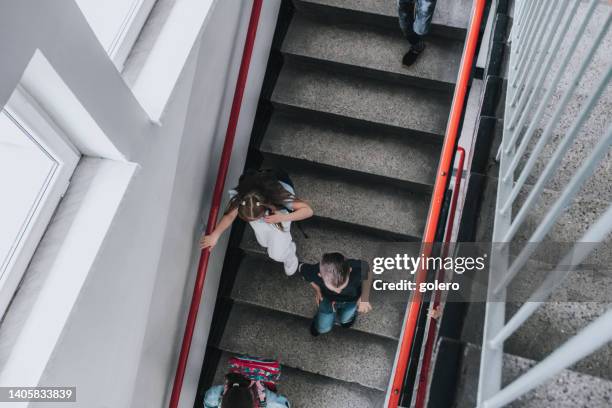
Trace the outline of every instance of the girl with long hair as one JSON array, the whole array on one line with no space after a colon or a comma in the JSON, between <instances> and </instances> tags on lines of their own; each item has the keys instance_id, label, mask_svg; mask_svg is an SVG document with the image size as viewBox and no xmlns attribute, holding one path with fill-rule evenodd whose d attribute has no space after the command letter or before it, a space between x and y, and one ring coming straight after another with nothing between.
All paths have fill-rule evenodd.
<instances>
[{"instance_id":1,"label":"girl with long hair","mask_svg":"<svg viewBox=\"0 0 612 408\"><path fill-rule=\"evenodd\" d=\"M200 248L213 248L217 243L222 233L229 228L238 216L253 228L258 243L266 249L270 258L284 264L285 273L290 276L296 272L298 265L298 259L296 253L296 246L291 237L290 226L292 222L307 219L313 215L313 210L307 203L297 198L291 181L288 176L279 171L269 170L247 171L239 180L238 186L230 192L230 200L227 210L215 229L211 234L203 237L200 242Z\"/></svg>"}]
</instances>

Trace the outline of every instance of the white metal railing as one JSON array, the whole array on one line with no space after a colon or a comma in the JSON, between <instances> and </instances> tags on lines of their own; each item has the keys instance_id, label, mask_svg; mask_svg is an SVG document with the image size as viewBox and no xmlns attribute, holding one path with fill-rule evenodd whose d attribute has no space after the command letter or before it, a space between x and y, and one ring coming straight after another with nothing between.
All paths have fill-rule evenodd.
<instances>
[{"instance_id":1,"label":"white metal railing","mask_svg":"<svg viewBox=\"0 0 612 408\"><path fill-rule=\"evenodd\" d=\"M507 322L505 314L506 289L533 256L535 251L607 155L612 145L612 125L606 130L548 209L516 256L511 255L510 244L516 245L516 236L550 181L564 164L564 157L574 144L611 81L612 65L609 57L595 86L572 119L571 125L554 146L552 156L543 160L542 152L552 139L553 132L570 104L578 85L592 66L595 55L608 33L612 16L610 3L597 0L515 0L514 24L509 39L511 45L503 138L497 157L500 164L492 252L477 401L480 408L501 407L510 403L612 340L612 310L607 311L569 339L543 360L502 389L503 350L504 342L529 319L555 290L585 259L612 231L612 204L591 224L572 249L568 250L554 272L550 272L529 298ZM526 190L525 185L529 177L535 177L535 183ZM537 164L544 168L536 176L532 174ZM602 18L603 24L591 24L595 16ZM517 200L522 190L527 198L519 204ZM576 63L578 51L585 52ZM573 61L577 67L567 69Z\"/></svg>"}]
</instances>

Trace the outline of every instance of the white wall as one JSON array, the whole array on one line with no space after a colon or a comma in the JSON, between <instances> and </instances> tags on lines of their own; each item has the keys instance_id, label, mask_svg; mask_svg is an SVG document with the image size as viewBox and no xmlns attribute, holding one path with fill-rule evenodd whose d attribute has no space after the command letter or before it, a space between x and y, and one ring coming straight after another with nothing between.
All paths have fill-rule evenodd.
<instances>
[{"instance_id":1,"label":"white wall","mask_svg":"<svg viewBox=\"0 0 612 408\"><path fill-rule=\"evenodd\" d=\"M72 0L51 1L21 0L0 4L0 105L5 104L35 50L39 48L99 127L125 159L139 165L96 261L85 282L42 378L41 385L73 385L77 387L78 407L160 407L166 404L173 376L193 282L197 252L194 247L201 228L200 221L207 212L240 59L251 3L240 0L225 0L216 2L165 109L160 125L153 124L125 84ZM243 166L280 0L265 0L230 172L229 184L234 184ZM211 260L205 292L183 394L182 406L192 406L224 252L220 245Z\"/></svg>"}]
</instances>

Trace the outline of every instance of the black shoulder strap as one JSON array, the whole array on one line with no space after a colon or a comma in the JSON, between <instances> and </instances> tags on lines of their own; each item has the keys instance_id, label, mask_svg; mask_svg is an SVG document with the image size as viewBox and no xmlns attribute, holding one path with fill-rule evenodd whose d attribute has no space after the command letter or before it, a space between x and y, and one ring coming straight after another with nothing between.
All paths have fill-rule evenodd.
<instances>
[{"instance_id":1,"label":"black shoulder strap","mask_svg":"<svg viewBox=\"0 0 612 408\"><path fill-rule=\"evenodd\" d=\"M282 182L291 186L294 190L295 188L294 184L289 175L287 172L281 169L274 169L273 171L277 179Z\"/></svg>"}]
</instances>

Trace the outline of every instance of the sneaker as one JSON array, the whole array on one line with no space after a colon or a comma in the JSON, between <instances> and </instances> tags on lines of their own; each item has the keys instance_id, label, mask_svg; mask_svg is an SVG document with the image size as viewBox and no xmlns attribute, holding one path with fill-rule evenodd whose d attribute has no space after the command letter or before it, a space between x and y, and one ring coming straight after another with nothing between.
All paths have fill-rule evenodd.
<instances>
[{"instance_id":1,"label":"sneaker","mask_svg":"<svg viewBox=\"0 0 612 408\"><path fill-rule=\"evenodd\" d=\"M297 256L293 255L295 256L291 259L284 262L284 270L286 275L288 276L292 276L296 273L298 269L299 263Z\"/></svg>"},{"instance_id":2,"label":"sneaker","mask_svg":"<svg viewBox=\"0 0 612 408\"><path fill-rule=\"evenodd\" d=\"M313 337L317 337L321 334L317 331L315 324L315 321L313 320L310 326L310 333Z\"/></svg>"},{"instance_id":3,"label":"sneaker","mask_svg":"<svg viewBox=\"0 0 612 408\"><path fill-rule=\"evenodd\" d=\"M420 41L420 42L416 44L411 46L410 50L405 54L402 60L403 65L408 66L409 66L413 65L416 61L419 55L424 51L425 47L425 43L424 41Z\"/></svg>"}]
</instances>

